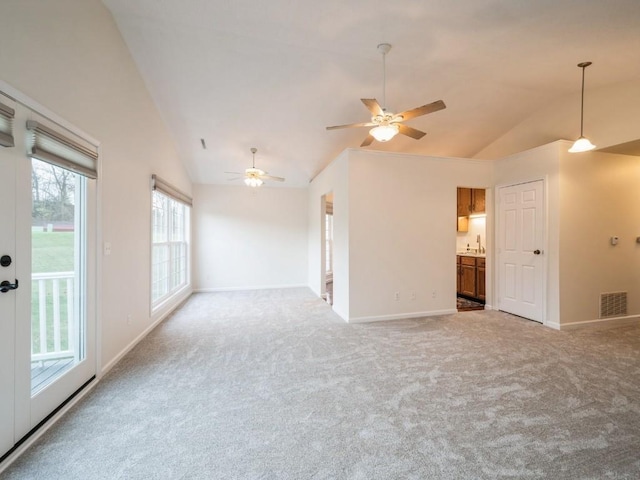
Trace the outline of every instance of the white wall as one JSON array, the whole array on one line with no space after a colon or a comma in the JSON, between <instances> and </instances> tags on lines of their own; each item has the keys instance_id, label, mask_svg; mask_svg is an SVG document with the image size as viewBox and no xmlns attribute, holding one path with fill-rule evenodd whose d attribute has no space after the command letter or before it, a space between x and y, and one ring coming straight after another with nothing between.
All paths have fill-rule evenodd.
<instances>
[{"instance_id":1,"label":"white wall","mask_svg":"<svg viewBox=\"0 0 640 480\"><path fill-rule=\"evenodd\" d=\"M112 254L102 258L101 290L99 294L102 324L101 343L101 363L104 367L114 360L153 323L150 312L150 175L156 173L188 193L191 189L191 183L175 149L174 144L155 107L110 14L99 0L65 0L49 1L24 0L3 2L0 18L0 75L2 80L101 142L101 173L98 183L100 192L101 239L112 244ZM127 322L127 315L131 315L131 323Z\"/></svg>"},{"instance_id":2,"label":"white wall","mask_svg":"<svg viewBox=\"0 0 640 480\"><path fill-rule=\"evenodd\" d=\"M313 179L308 190L308 217L309 221L308 238L308 285L319 297L323 291L324 268L323 263L324 239L323 235L324 221L321 202L322 197L331 191L333 195L333 208L334 236L333 251L334 255L333 270L333 310L345 320L349 319L350 284L349 273L349 261L350 257L349 242L350 221L349 166L348 159L350 150L345 150L329 165Z\"/></svg>"},{"instance_id":3,"label":"white wall","mask_svg":"<svg viewBox=\"0 0 640 480\"><path fill-rule=\"evenodd\" d=\"M598 320L600 293L627 291L628 295L628 317L640 315L640 244L635 241L640 235L640 157L592 152L580 154L570 154L563 149L560 162L561 182L560 273L561 325ZM610 245L610 236L620 237L619 245L615 246Z\"/></svg>"},{"instance_id":4,"label":"white wall","mask_svg":"<svg viewBox=\"0 0 640 480\"><path fill-rule=\"evenodd\" d=\"M360 150L353 150L349 155L350 167L350 312L349 320L353 322L439 314L456 310L456 241L457 187L461 185L484 188L492 185L493 162L446 158L441 158ZM399 292L399 300L395 300L395 292Z\"/></svg>"},{"instance_id":5,"label":"white wall","mask_svg":"<svg viewBox=\"0 0 640 480\"><path fill-rule=\"evenodd\" d=\"M307 285L307 234L308 195L306 189L262 187L254 189L246 186L225 186L196 184L194 189L194 285L197 290L206 291L233 289L275 288Z\"/></svg>"},{"instance_id":6,"label":"white wall","mask_svg":"<svg viewBox=\"0 0 640 480\"><path fill-rule=\"evenodd\" d=\"M553 143L511 156L496 162L496 186L542 179L546 182L547 243L544 250L547 261L547 303L545 323L556 328L564 328L599 320L599 293L627 291L629 303L628 317L640 316L640 245L634 241L640 234L640 157L592 152L573 154L566 152L572 142L558 141ZM610 237L615 235L621 238L620 244L614 247L609 244Z\"/></svg>"}]
</instances>

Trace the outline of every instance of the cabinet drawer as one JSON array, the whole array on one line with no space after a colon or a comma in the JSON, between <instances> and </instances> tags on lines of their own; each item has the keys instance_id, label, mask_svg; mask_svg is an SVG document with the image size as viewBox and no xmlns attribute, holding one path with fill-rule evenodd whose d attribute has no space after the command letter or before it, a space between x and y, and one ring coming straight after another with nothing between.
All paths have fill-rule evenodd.
<instances>
[{"instance_id":1,"label":"cabinet drawer","mask_svg":"<svg viewBox=\"0 0 640 480\"><path fill-rule=\"evenodd\" d=\"M461 256L461 263L462 265L466 265L475 266L476 264L476 257L466 256Z\"/></svg>"},{"instance_id":2,"label":"cabinet drawer","mask_svg":"<svg viewBox=\"0 0 640 480\"><path fill-rule=\"evenodd\" d=\"M477 266L480 267L485 267L486 261L486 259L484 258L477 258Z\"/></svg>"}]
</instances>

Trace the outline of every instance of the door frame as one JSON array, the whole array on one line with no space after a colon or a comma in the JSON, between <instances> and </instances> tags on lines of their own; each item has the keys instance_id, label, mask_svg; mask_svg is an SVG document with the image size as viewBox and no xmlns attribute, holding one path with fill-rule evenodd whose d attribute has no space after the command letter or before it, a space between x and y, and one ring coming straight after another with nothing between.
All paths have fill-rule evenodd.
<instances>
[{"instance_id":1,"label":"door frame","mask_svg":"<svg viewBox=\"0 0 640 480\"><path fill-rule=\"evenodd\" d=\"M16 401L14 409L14 437L16 441L14 447L7 452L0 452L0 473L5 469L27 449L76 403L94 387L101 376L101 340L102 336L101 297L101 283L102 261L101 255L102 221L101 211L102 199L102 161L97 161L98 178L93 184L87 182L87 191L92 193L87 195L86 238L86 311L87 321L92 323L93 327L88 329L86 341L93 344L93 357L90 361L94 375L73 392L68 392L62 398L59 393L54 394L61 402L54 410L45 414L38 412L39 419L35 422L24 411L30 409L33 401L29 392L30 401L26 404L17 402L18 396L31 391L31 378L16 379L14 394ZM0 78L0 91L21 105L96 146L99 158L101 154L100 142L90 135L4 81ZM31 190L16 192L16 242L30 245L32 239L24 237L30 234L31 206ZM16 263L16 278L27 278L31 284L31 253L29 248L27 261ZM20 355L16 350L15 355L16 370L25 368L25 362L30 363L30 353ZM20 162L16 167L16 176L19 176L18 169L31 169L31 162L25 153L24 162ZM16 146L24 145L24 131L18 135L14 132ZM16 301L16 316L26 314L19 309L28 303ZM15 342L25 342L25 337L17 338L20 332L16 332ZM14 292L23 296L28 289L19 289ZM23 121L18 116L16 111L15 121ZM29 221L29 226L21 225L21 222Z\"/></svg>"},{"instance_id":2,"label":"door frame","mask_svg":"<svg viewBox=\"0 0 640 480\"><path fill-rule=\"evenodd\" d=\"M549 258L549 230L550 226L549 203L549 181L548 174L540 177L524 178L517 181L512 181L494 186L494 199L495 221L494 227L495 249L495 253L493 261L493 266L495 273L494 279L495 281L494 297L495 309L500 311L501 299L501 293L500 288L501 276L500 261L501 245L500 230L501 226L500 209L500 193L501 189L541 181L543 192L542 196L543 226L544 230L542 243L543 243L542 267L543 271L542 276L542 313L541 324L548 326L550 322L548 308Z\"/></svg>"}]
</instances>

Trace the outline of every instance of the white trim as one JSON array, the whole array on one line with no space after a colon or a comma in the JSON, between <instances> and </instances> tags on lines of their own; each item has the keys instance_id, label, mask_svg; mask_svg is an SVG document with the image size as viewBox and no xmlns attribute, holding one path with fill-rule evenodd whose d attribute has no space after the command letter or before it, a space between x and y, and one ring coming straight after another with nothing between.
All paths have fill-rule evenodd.
<instances>
[{"instance_id":1,"label":"white trim","mask_svg":"<svg viewBox=\"0 0 640 480\"><path fill-rule=\"evenodd\" d=\"M398 320L416 318L435 316L448 315L457 313L457 309L446 309L444 310L439 310L419 312L405 313L376 316L350 318L347 323L365 323L381 321Z\"/></svg>"},{"instance_id":2,"label":"white trim","mask_svg":"<svg viewBox=\"0 0 640 480\"><path fill-rule=\"evenodd\" d=\"M245 291L275 289L307 288L309 288L309 286L305 284L291 284L289 285L274 285L252 286L228 287L202 288L194 289L194 293L203 293L220 292Z\"/></svg>"},{"instance_id":3,"label":"white trim","mask_svg":"<svg viewBox=\"0 0 640 480\"><path fill-rule=\"evenodd\" d=\"M613 327L634 324L640 322L640 314L631 315L622 317L615 317L582 321L558 324L556 323L550 323L546 325L560 330L574 330L586 328L601 327Z\"/></svg>"}]
</instances>

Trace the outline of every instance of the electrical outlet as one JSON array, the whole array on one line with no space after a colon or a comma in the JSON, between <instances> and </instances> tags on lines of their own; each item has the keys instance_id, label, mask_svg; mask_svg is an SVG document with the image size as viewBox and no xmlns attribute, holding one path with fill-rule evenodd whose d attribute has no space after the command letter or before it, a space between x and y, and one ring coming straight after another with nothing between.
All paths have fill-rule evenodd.
<instances>
[{"instance_id":1,"label":"electrical outlet","mask_svg":"<svg viewBox=\"0 0 640 480\"><path fill-rule=\"evenodd\" d=\"M400 292L395 292L394 296L394 300L397 301L401 300L400 299Z\"/></svg>"},{"instance_id":2,"label":"electrical outlet","mask_svg":"<svg viewBox=\"0 0 640 480\"><path fill-rule=\"evenodd\" d=\"M132 318L131 314L128 314L127 317L127 324L130 325L131 323Z\"/></svg>"},{"instance_id":3,"label":"electrical outlet","mask_svg":"<svg viewBox=\"0 0 640 480\"><path fill-rule=\"evenodd\" d=\"M416 293L415 291L411 291L410 294L410 299L412 300L416 300Z\"/></svg>"},{"instance_id":4,"label":"electrical outlet","mask_svg":"<svg viewBox=\"0 0 640 480\"><path fill-rule=\"evenodd\" d=\"M437 298L437 292L438 291L434 290L432 292L432 297L433 299Z\"/></svg>"}]
</instances>

